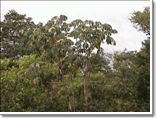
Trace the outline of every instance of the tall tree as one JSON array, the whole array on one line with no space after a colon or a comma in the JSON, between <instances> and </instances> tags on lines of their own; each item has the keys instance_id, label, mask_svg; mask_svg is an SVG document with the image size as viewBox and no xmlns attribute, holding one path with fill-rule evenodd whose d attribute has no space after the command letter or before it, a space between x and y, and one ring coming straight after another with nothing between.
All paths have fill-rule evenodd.
<instances>
[{"instance_id":1,"label":"tall tree","mask_svg":"<svg viewBox=\"0 0 157 119\"><path fill-rule=\"evenodd\" d=\"M22 56L26 54L30 54L29 39L30 39L29 37L31 32L29 32L32 28L34 25L31 18L30 17L26 17L26 15L18 14L15 10L11 10L4 16L4 20L1 23L1 57L10 57L14 58Z\"/></svg>"},{"instance_id":2,"label":"tall tree","mask_svg":"<svg viewBox=\"0 0 157 119\"><path fill-rule=\"evenodd\" d=\"M148 37L146 38L148 39L143 42L142 43L142 47L140 51L137 55L137 63L139 72L138 73L138 85L137 90L138 88L138 93L139 99L141 99L149 103L150 95L150 9L151 8L147 7L141 12L141 11L134 12L131 17L130 19L131 21L135 26L138 30L143 31Z\"/></svg>"},{"instance_id":3,"label":"tall tree","mask_svg":"<svg viewBox=\"0 0 157 119\"><path fill-rule=\"evenodd\" d=\"M147 34L145 35L150 35L150 8L149 7L145 7L145 8L142 12L140 11L134 12L131 17L130 20L134 25L134 27L141 31L143 31L143 32Z\"/></svg>"},{"instance_id":4,"label":"tall tree","mask_svg":"<svg viewBox=\"0 0 157 119\"><path fill-rule=\"evenodd\" d=\"M48 38L49 44L49 48L50 49L46 50L46 53L52 63L56 64L58 68L58 79L62 81L63 80L63 76L65 72L67 60L70 55L72 49L71 48L71 47L73 43L68 37L69 32L70 30L69 26L66 22L68 18L64 15L59 15L61 16L56 16L51 19L45 26L45 27L48 32L49 40Z\"/></svg>"},{"instance_id":5,"label":"tall tree","mask_svg":"<svg viewBox=\"0 0 157 119\"><path fill-rule=\"evenodd\" d=\"M113 38L112 39L111 35L118 32L114 29L108 24L103 24L100 22L96 22L89 20L83 21L79 19L76 20L72 21L70 25L72 30L71 32L71 36L75 39L76 52L81 59L82 57L83 64L82 62L82 67L80 68L82 73L83 73L84 81L84 93L85 107L85 111L89 110L88 109L88 100L89 96L88 85L88 77L90 61L91 56L95 48L97 51L97 55L99 56L103 48L102 49L101 45L104 41L108 44L115 44L115 42Z\"/></svg>"}]
</instances>

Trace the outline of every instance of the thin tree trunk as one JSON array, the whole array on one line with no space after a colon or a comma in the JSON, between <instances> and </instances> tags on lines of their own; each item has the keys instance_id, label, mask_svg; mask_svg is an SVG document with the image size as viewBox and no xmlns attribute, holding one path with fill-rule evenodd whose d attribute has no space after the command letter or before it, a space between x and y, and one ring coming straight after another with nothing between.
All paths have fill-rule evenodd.
<instances>
[{"instance_id":1,"label":"thin tree trunk","mask_svg":"<svg viewBox=\"0 0 157 119\"><path fill-rule=\"evenodd\" d=\"M85 108L86 113L88 109L88 59L86 58L84 67L83 71L84 69L84 94Z\"/></svg>"},{"instance_id":2,"label":"thin tree trunk","mask_svg":"<svg viewBox=\"0 0 157 119\"><path fill-rule=\"evenodd\" d=\"M58 73L58 77L59 81L63 81L63 75L62 68L62 64L59 60L58 69L59 69Z\"/></svg>"},{"instance_id":3,"label":"thin tree trunk","mask_svg":"<svg viewBox=\"0 0 157 119\"><path fill-rule=\"evenodd\" d=\"M71 113L72 111L72 107L70 97L68 95L68 109Z\"/></svg>"},{"instance_id":4,"label":"thin tree trunk","mask_svg":"<svg viewBox=\"0 0 157 119\"><path fill-rule=\"evenodd\" d=\"M72 95L73 101L73 112L75 112L75 102L74 91L73 93L73 97Z\"/></svg>"},{"instance_id":5,"label":"thin tree trunk","mask_svg":"<svg viewBox=\"0 0 157 119\"><path fill-rule=\"evenodd\" d=\"M87 75L85 73L84 78L84 95L85 105L85 109L86 113L88 109L88 96L87 83L88 83L87 80Z\"/></svg>"}]
</instances>

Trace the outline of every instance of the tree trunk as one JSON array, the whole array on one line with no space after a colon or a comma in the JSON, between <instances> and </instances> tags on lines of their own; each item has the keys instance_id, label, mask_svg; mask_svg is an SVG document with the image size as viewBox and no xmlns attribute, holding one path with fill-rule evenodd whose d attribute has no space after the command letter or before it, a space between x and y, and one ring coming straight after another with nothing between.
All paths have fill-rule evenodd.
<instances>
[{"instance_id":1,"label":"tree trunk","mask_svg":"<svg viewBox=\"0 0 157 119\"><path fill-rule=\"evenodd\" d=\"M68 97L68 109L71 113L72 111L72 107L70 97Z\"/></svg>"},{"instance_id":2,"label":"tree trunk","mask_svg":"<svg viewBox=\"0 0 157 119\"><path fill-rule=\"evenodd\" d=\"M88 109L88 64L87 66L88 62L88 59L86 58L83 70L84 72L84 94L85 108L86 113Z\"/></svg>"},{"instance_id":3,"label":"tree trunk","mask_svg":"<svg viewBox=\"0 0 157 119\"><path fill-rule=\"evenodd\" d=\"M63 81L63 75L62 68L62 64L63 63L59 62L58 67L59 71L58 72L58 79L59 81Z\"/></svg>"},{"instance_id":4,"label":"tree trunk","mask_svg":"<svg viewBox=\"0 0 157 119\"><path fill-rule=\"evenodd\" d=\"M85 105L85 109L86 113L88 109L88 95L87 82L88 84L87 78L87 74L85 74L84 77L84 95Z\"/></svg>"}]
</instances>

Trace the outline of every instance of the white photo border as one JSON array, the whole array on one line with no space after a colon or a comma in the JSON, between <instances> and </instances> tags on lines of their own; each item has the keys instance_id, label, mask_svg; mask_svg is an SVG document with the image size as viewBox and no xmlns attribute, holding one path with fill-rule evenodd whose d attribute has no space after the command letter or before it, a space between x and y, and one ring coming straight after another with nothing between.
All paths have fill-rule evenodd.
<instances>
[{"instance_id":1,"label":"white photo border","mask_svg":"<svg viewBox=\"0 0 157 119\"><path fill-rule=\"evenodd\" d=\"M110 116L118 115L120 116L127 115L125 116L130 115L134 115L149 116L153 116L154 114L154 84L155 86L154 82L155 78L154 80L154 68L153 63L154 65L154 60L151 58L154 58L153 53L155 52L152 43L155 42L151 40L155 40L153 36L154 34L152 24L153 26L153 16L152 16L154 12L153 11L153 0L132 0L133 1L149 1L150 3L150 112L0 112L0 115L4 116L11 115L39 115L37 116L44 115L53 115L51 116L60 115L64 115L64 116L68 115L66 116L75 115L73 116L78 115L76 116L81 115L91 115L89 116L96 115L112 115ZM128 1L126 0L98 0L99 1ZM19 1L30 1L31 3L31 0L16 0ZM4 1L15 1L13 0L1 0ZM94 1L92 0L83 0L86 1ZM69 0L72 1L78 1L76 0ZM63 0L59 0L57 1L61 1ZM84 2L81 0L80 0L80 1ZM38 1L40 0L35 0ZM48 0L44 0L46 1ZM97 1L95 0L93 0L95 1ZM131 1L129 0L127 0L129 1Z\"/></svg>"}]
</instances>

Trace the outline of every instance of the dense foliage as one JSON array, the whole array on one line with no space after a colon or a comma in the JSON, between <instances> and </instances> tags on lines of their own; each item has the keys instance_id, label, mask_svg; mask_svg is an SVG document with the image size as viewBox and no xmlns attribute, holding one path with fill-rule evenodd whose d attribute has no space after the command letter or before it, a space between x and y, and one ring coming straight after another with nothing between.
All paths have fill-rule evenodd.
<instances>
[{"instance_id":1,"label":"dense foliage","mask_svg":"<svg viewBox=\"0 0 157 119\"><path fill-rule=\"evenodd\" d=\"M42 23L36 24L30 18L20 14L13 10L9 11L5 16L5 19L1 23L1 64L0 69L1 73L0 88L1 92L0 95L1 99L0 108L2 112L60 112L82 112L86 111L91 112L137 112L150 111L150 47L149 36L150 32L149 25L149 8L145 8L143 12L138 11L133 14L130 19L138 28L148 35L148 39L143 42L143 46L139 52L135 51L130 51L116 52L113 54L105 53L101 44L106 43L110 45L116 45L115 41L111 36L117 32L111 25L102 23L97 21L87 20L84 21L77 19L69 23L66 22L68 18L65 15L55 16L44 25Z\"/></svg>"}]
</instances>

